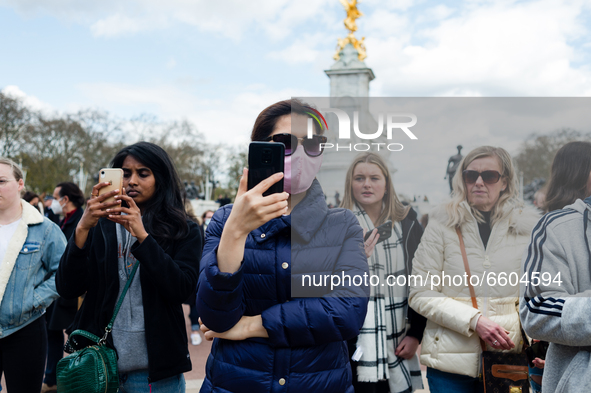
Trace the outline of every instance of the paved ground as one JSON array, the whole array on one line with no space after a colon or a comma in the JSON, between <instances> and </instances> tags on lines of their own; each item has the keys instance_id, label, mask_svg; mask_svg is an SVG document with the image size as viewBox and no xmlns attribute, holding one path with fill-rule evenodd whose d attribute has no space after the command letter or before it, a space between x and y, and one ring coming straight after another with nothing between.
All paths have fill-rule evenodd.
<instances>
[{"instance_id":1,"label":"paved ground","mask_svg":"<svg viewBox=\"0 0 591 393\"><path fill-rule=\"evenodd\" d=\"M194 346L189 343L189 348L192 364L192 371L185 373L186 387L186 393L198 393L205 375L205 366L207 358L211 348L211 342L204 340L199 346ZM190 337L191 329L189 318L188 319L189 310L189 306L184 306L183 305L186 317L186 326L188 337ZM419 393L429 392L429 389L415 391ZM3 376L0 382L4 388L5 386L4 380ZM424 376L424 384L427 388L427 383ZM2 393L7 392L6 388L2 389ZM425 374L425 370L423 370L423 377Z\"/></svg>"},{"instance_id":2,"label":"paved ground","mask_svg":"<svg viewBox=\"0 0 591 393\"><path fill-rule=\"evenodd\" d=\"M196 346L191 345L189 340L189 348L192 364L192 371L185 373L186 387L186 393L198 393L205 375L205 366L207 358L211 348L211 342L209 342L204 339L200 345ZM183 306L184 308L186 319L186 325L188 337L190 337L191 329L190 321L188 317L189 311L189 306Z\"/></svg>"}]
</instances>

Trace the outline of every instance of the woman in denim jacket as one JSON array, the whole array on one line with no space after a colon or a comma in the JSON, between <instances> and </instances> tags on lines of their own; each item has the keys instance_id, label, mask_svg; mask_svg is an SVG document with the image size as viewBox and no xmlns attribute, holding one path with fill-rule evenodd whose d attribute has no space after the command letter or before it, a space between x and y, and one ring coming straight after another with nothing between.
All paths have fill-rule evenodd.
<instances>
[{"instance_id":1,"label":"woman in denim jacket","mask_svg":"<svg viewBox=\"0 0 591 393\"><path fill-rule=\"evenodd\" d=\"M0 157L0 376L4 371L8 390L12 393L40 391L44 372L47 347L47 339L44 319L40 318L48 307L57 296L55 285L55 274L66 244L65 238L59 227L50 221L31 205L20 198L20 192L24 187L23 172L12 160Z\"/></svg>"}]
</instances>

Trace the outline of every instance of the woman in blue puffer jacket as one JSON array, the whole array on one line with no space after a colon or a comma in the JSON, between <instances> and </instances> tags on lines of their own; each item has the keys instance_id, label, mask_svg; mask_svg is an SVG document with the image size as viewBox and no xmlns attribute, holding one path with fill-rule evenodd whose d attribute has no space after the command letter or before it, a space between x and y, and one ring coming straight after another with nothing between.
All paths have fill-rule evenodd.
<instances>
[{"instance_id":1,"label":"woman in blue puffer jacket","mask_svg":"<svg viewBox=\"0 0 591 393\"><path fill-rule=\"evenodd\" d=\"M316 135L306 139L307 118L316 118L312 109L295 100L285 100L264 109L256 120L251 137L253 141L282 142L286 147L284 188L286 192L262 196L263 192L282 178L283 174L275 174L247 192L247 169L244 170L234 205L227 205L217 211L208 226L196 302L206 340L215 339L206 366L206 376L200 392L353 392L346 340L357 335L365 319L369 289L359 283L368 270L363 247L362 230L353 214L349 210L327 208L323 192L315 177L322 160L322 123L314 122Z\"/></svg>"}]
</instances>

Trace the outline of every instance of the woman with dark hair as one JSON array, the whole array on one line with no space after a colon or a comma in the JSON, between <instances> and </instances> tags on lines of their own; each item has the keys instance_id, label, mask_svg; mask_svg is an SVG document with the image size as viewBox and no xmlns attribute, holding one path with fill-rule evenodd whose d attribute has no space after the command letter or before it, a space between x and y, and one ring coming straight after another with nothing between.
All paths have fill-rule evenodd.
<instances>
[{"instance_id":1,"label":"woman with dark hair","mask_svg":"<svg viewBox=\"0 0 591 393\"><path fill-rule=\"evenodd\" d=\"M93 187L91 198L61 260L56 282L59 294L65 298L72 299L86 293L86 297L70 329L83 329L101 337L113 314L114 306L135 264L140 264L123 302L106 343L117 350L120 387L125 392L146 392L148 387L157 392L184 392L185 386L183 373L191 369L182 304L196 288L201 247L201 237L198 225L188 218L184 208L179 179L173 163L167 153L159 146L146 142L140 142L122 149L111 162L112 167L123 169L123 195L118 196L119 189L99 196L99 190L109 183L99 183ZM116 197L114 202L106 202L109 197Z\"/></svg>"},{"instance_id":2,"label":"woman with dark hair","mask_svg":"<svg viewBox=\"0 0 591 393\"><path fill-rule=\"evenodd\" d=\"M325 286L299 287L305 276L316 276L328 272L337 275L362 276L367 273L367 264L363 249L362 230L353 214L345 209L328 209L319 183L315 178L322 161L323 130L318 122L314 123L315 135L307 139L306 122L315 117L312 110L296 100L285 100L270 106L260 113L253 128L251 140L285 144L285 173L274 174L247 191L248 170L244 169L235 203L218 209L209 224L198 290L197 305L205 338L214 341L206 368L206 376L200 392L265 392L276 391L353 393L346 341L358 334L366 314L368 289L343 282L333 288ZM283 177L285 192L263 196L263 192Z\"/></svg>"},{"instance_id":3,"label":"woman with dark hair","mask_svg":"<svg viewBox=\"0 0 591 393\"><path fill-rule=\"evenodd\" d=\"M40 199L38 195L31 191L27 191L22 197L22 199L29 203L39 211L41 212L40 207Z\"/></svg>"},{"instance_id":4,"label":"woman with dark hair","mask_svg":"<svg viewBox=\"0 0 591 393\"><path fill-rule=\"evenodd\" d=\"M350 356L360 347L362 354L358 361L352 361L353 375L353 383L356 393L369 393L410 392L423 387L419 361L416 352L422 338L426 322L425 318L408 307L409 285L386 287L372 286L368 312L359 336L349 342ZM409 206L405 206L399 199L394 189L392 177L386 164L380 156L374 153L362 153L353 160L346 174L344 198L341 207L349 209L355 214L365 232L372 232L364 243L364 247L371 275L375 275L385 282L391 277L408 276L412 270L412 259L419 244L423 230L417 219L417 213ZM381 239L376 228L390 221L392 234L388 239Z\"/></svg>"},{"instance_id":5,"label":"woman with dark hair","mask_svg":"<svg viewBox=\"0 0 591 393\"><path fill-rule=\"evenodd\" d=\"M48 347L47 360L44 382L41 393L50 392L57 390L56 381L56 370L57 364L63 355L64 336L63 331L73 322L77 309L78 303L77 299L66 299L59 297L48 309L46 314L47 324ZM67 240L74 233L75 229L83 214L82 206L84 205L85 199L83 194L76 184L69 182L62 182L57 185L53 193L53 211L57 214L63 214L65 218L58 223Z\"/></svg>"},{"instance_id":6,"label":"woman with dark hair","mask_svg":"<svg viewBox=\"0 0 591 393\"><path fill-rule=\"evenodd\" d=\"M545 206L547 211L552 211L561 209L579 199L583 200L587 195L587 189L591 187L591 180L588 175L591 171L591 142L576 141L568 143L558 150L552 164L550 180L547 189Z\"/></svg>"},{"instance_id":7,"label":"woman with dark hair","mask_svg":"<svg viewBox=\"0 0 591 393\"><path fill-rule=\"evenodd\" d=\"M551 227L555 227L557 224L550 225L553 220L563 224L562 228L569 227L572 222L580 220L576 214L570 214L566 220L559 217L564 213L563 209L569 206L572 213L578 210L582 212L590 208L582 201L591 194L591 143L578 141L568 143L558 150L552 164L550 180L546 188L546 201L544 205L546 212L557 212L545 216L532 236L540 236ZM542 392L542 377L546 362L540 358L535 358L532 363L535 367L530 367L531 386L534 393ZM532 320L538 320L532 316L526 300L521 298L521 316L524 327L529 333L535 330L531 328ZM550 235L553 246L546 245L545 247L559 246L564 251L563 242L555 243L558 239L552 234ZM524 260L524 266L530 263L535 259L529 252ZM547 331L538 336L532 333L533 338L547 338ZM557 365L550 362L550 373L555 372ZM555 386L558 381L555 379L547 384ZM552 254L559 255L562 253L552 250ZM532 241L531 249L536 246L536 242ZM539 271L542 275L547 269ZM532 308L531 312L535 313L536 308ZM565 266L565 262L561 261L561 266ZM543 342L538 347L544 347ZM563 347L559 350L564 352Z\"/></svg>"}]
</instances>

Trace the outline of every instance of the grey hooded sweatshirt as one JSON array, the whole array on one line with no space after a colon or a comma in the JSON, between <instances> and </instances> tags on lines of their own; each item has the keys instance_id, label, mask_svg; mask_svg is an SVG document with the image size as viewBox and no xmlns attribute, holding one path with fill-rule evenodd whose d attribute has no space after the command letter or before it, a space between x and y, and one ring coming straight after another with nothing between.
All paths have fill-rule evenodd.
<instances>
[{"instance_id":1,"label":"grey hooded sweatshirt","mask_svg":"<svg viewBox=\"0 0 591 393\"><path fill-rule=\"evenodd\" d=\"M531 241L522 260L523 275L521 281L520 316L524 330L530 337L550 342L542 384L544 392L591 392L591 251L589 247L590 240L591 198L579 200L563 209L546 214L538 223L532 233Z\"/></svg>"}]
</instances>

